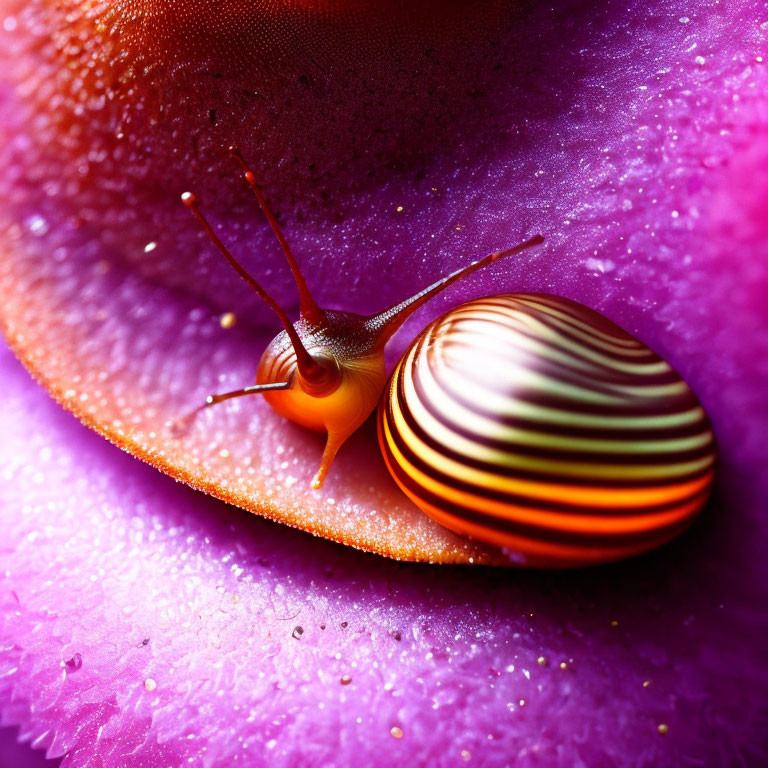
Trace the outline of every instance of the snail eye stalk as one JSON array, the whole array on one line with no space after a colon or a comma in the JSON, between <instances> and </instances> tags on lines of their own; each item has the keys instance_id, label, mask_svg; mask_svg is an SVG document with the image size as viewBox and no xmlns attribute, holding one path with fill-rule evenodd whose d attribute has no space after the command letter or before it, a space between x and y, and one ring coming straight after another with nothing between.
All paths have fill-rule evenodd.
<instances>
[{"instance_id":1,"label":"snail eye stalk","mask_svg":"<svg viewBox=\"0 0 768 768\"><path fill-rule=\"evenodd\" d=\"M325 320L325 314L313 298L311 292L277 220L270 208L253 172L249 168L240 150L232 145L228 150L238 163L243 171L244 178L251 188L264 215L271 227L279 243L291 270L299 292L301 317L314 325L321 325Z\"/></svg>"},{"instance_id":2,"label":"snail eye stalk","mask_svg":"<svg viewBox=\"0 0 768 768\"><path fill-rule=\"evenodd\" d=\"M381 339L384 343L398 330L408 317L432 298L450 286L476 271L480 270L494 262L514 255L544 242L544 236L538 234L512 248L494 252L442 278L419 292L387 309L368 318L367 325L371 331L379 334Z\"/></svg>"},{"instance_id":3,"label":"snail eye stalk","mask_svg":"<svg viewBox=\"0 0 768 768\"><path fill-rule=\"evenodd\" d=\"M308 381L318 380L326 376L326 371L324 367L314 360L305 347L294 327L284 311L274 299L242 266L216 234L200 209L197 199L192 192L184 192L181 197L183 203L189 208L212 243L222 254L231 266L241 277L274 312L280 320L293 345L297 361L297 366L302 377Z\"/></svg>"}]
</instances>

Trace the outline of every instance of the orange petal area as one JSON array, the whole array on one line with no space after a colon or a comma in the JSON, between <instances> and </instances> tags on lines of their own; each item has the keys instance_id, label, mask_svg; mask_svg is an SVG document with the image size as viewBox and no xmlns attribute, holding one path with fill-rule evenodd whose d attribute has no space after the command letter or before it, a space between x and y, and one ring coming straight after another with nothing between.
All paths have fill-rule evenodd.
<instances>
[{"instance_id":1,"label":"orange petal area","mask_svg":"<svg viewBox=\"0 0 768 768\"><path fill-rule=\"evenodd\" d=\"M8 0L7 11L18 17L18 30L3 38L0 60L12 97L0 126L4 181L0 188L0 321L16 354L61 404L114 443L182 481L242 507L339 542L402 559L442 562L505 562L505 558L448 533L412 505L394 485L380 457L371 423L342 448L321 493L308 488L320 461L324 440L283 420L258 397L228 402L201 413L187 435L176 439L166 425L204 402L206 395L253 384L258 357L278 327L253 327L242 307L244 292L234 279L218 280L201 252L197 230L184 213L184 228L177 230L168 209L181 221L178 194L193 188L210 208L232 209L234 188L242 207L242 182L223 148L234 142L260 166L260 180L279 198L294 195L308 205L340 197L354 178L365 188L381 166L424 156L455 134L456 104L481 121L475 98L497 77L499 21L509 14L508 0L469 5L460 0L397 0L252 0L172 2L91 0ZM236 324L219 322L228 310L237 314ZM280 205L299 221L299 206ZM323 283L316 263L314 285ZM154 252L142 250L152 239Z\"/></svg>"},{"instance_id":2,"label":"orange petal area","mask_svg":"<svg viewBox=\"0 0 768 768\"><path fill-rule=\"evenodd\" d=\"M37 151L52 150L51 165L70 153L69 162L60 164L56 182L86 194L100 190L99 206L115 192L115 179L125 175L149 187L179 182L178 194L216 169L228 178L236 177L221 149L235 143L258 165L259 180L273 197L288 197L302 184L298 202L306 206L311 191L320 202L347 192L353 175L357 186L365 186L385 165L421 162L456 139L456 115L460 112L482 121L476 98L488 89L488 82L499 83L498 52L501 28L513 19L510 0L485 0L482 4L453 0L171 0L35 0L4 0L8 10L23 19L26 58L16 50L4 66L23 84L23 98L56 127L55 142L39 141ZM307 190L306 178L313 178L315 190ZM89 158L87 171L78 154Z\"/></svg>"},{"instance_id":3,"label":"orange petal area","mask_svg":"<svg viewBox=\"0 0 768 768\"><path fill-rule=\"evenodd\" d=\"M2 229L8 234L0 262L0 320L13 350L59 403L116 445L179 480L239 507L331 540L398 559L447 563L506 564L509 560L499 551L484 549L445 530L417 509L394 485L380 456L371 420L342 449L321 492L308 487L320 460L324 439L282 419L259 396L230 401L200 413L186 435L177 438L167 424L203 403L207 394L252 384L258 355L275 329L255 329L239 318L234 328L222 328L218 310L202 305L200 299L157 284L99 256L70 258L61 247L51 256L44 236L37 243L17 225L5 223Z\"/></svg>"}]
</instances>

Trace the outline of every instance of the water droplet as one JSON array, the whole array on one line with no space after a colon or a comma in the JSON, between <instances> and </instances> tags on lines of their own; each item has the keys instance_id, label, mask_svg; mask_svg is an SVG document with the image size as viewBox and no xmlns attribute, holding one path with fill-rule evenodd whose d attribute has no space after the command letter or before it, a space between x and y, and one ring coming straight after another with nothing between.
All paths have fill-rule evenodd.
<instances>
[{"instance_id":1,"label":"water droplet","mask_svg":"<svg viewBox=\"0 0 768 768\"><path fill-rule=\"evenodd\" d=\"M26 225L28 229L33 235L41 237L47 233L49 229L49 225L45 218L38 214L34 214L26 219Z\"/></svg>"}]
</instances>

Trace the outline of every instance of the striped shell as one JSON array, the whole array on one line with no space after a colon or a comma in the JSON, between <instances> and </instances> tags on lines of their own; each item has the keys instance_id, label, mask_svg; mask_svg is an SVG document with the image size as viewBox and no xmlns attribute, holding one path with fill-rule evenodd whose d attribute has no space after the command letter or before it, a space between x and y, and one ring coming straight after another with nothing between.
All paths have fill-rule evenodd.
<instances>
[{"instance_id":1,"label":"striped shell","mask_svg":"<svg viewBox=\"0 0 768 768\"><path fill-rule=\"evenodd\" d=\"M645 345L602 316L575 301L545 294L507 294L467 302L434 321L416 338L395 369L378 411L379 441L387 464L398 485L420 508L448 529L507 550L514 563L546 567L573 567L624 558L658 546L684 531L703 506L711 490L716 455L712 430L701 403L678 373Z\"/></svg>"}]
</instances>

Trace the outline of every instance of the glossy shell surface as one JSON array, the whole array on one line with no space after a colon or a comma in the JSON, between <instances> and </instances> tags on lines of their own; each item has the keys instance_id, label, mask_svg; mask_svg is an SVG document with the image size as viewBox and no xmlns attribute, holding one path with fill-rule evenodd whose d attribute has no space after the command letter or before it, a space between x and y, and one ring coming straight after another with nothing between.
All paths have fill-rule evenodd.
<instances>
[{"instance_id":1,"label":"glossy shell surface","mask_svg":"<svg viewBox=\"0 0 768 768\"><path fill-rule=\"evenodd\" d=\"M505 549L520 566L575 567L624 558L658 546L684 531L704 505L711 489L716 456L714 438L705 410L681 376L647 346L598 313L572 300L544 294L508 294L469 301L432 322L414 341L393 372L378 412L379 441L389 470L403 491L425 512L450 530Z\"/></svg>"}]
</instances>

